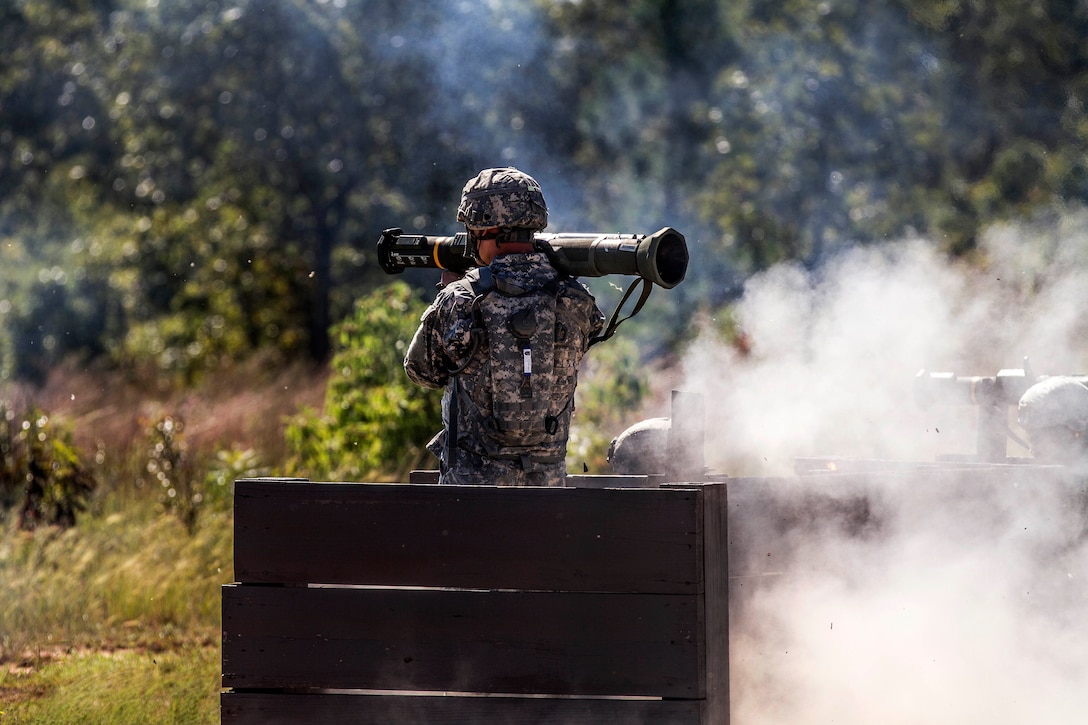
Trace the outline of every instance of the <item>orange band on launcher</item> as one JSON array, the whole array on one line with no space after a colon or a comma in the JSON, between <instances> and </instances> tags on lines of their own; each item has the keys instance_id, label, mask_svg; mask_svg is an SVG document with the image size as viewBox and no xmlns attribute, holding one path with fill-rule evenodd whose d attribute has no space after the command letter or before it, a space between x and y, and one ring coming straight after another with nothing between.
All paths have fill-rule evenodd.
<instances>
[{"instance_id":1,"label":"orange band on launcher","mask_svg":"<svg viewBox=\"0 0 1088 725\"><path fill-rule=\"evenodd\" d=\"M445 269L440 263L438 254L439 250L439 245L435 243L432 247L432 254L436 267L440 269Z\"/></svg>"}]
</instances>

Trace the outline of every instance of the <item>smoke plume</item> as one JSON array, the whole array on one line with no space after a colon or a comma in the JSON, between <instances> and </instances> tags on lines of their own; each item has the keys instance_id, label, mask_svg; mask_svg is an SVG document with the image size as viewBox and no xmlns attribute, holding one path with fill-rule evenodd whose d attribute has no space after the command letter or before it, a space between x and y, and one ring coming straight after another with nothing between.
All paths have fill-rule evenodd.
<instances>
[{"instance_id":1,"label":"smoke plume","mask_svg":"<svg viewBox=\"0 0 1088 725\"><path fill-rule=\"evenodd\" d=\"M890 477L792 476L794 459L811 455L932 463L940 455L974 453L976 411L970 406L917 407L912 392L919 369L988 376L1030 360L1034 375L1084 373L1088 213L1076 210L987 231L976 264L951 264L926 240L906 240L886 247L852 249L815 271L779 266L749 281L736 313L746 344L726 344L706 330L685 359L685 388L707 398L707 465L730 476L783 476L775 479L735 479L730 486L731 710L736 723L1074 723L1088 712L1088 635L1081 622L1088 595L1088 510L1085 478L1062 477L1052 470L1020 467L1012 471L940 473L932 465L907 468ZM1028 456L1030 452L1010 444L1009 455Z\"/></svg>"},{"instance_id":2,"label":"smoke plume","mask_svg":"<svg viewBox=\"0 0 1088 725\"><path fill-rule=\"evenodd\" d=\"M1019 476L961 471L954 474L925 473L834 482L823 477L740 482L730 487L731 711L736 723L969 723L1079 723L1088 707L1088 636L1080 622L1088 591L1088 551L1085 547L1086 490L1083 479L1065 479L1040 469L1023 469Z\"/></svg>"},{"instance_id":3,"label":"smoke plume","mask_svg":"<svg viewBox=\"0 0 1088 725\"><path fill-rule=\"evenodd\" d=\"M1005 368L1020 368L1028 357L1034 375L1081 374L1085 366L1088 323L1082 312L1088 302L1088 214L1080 210L1057 225L1046 222L992 228L981 241L983 266L950 263L931 243L918 239L845 251L814 272L790 265L776 267L748 281L735 315L746 341L743 347L728 345L712 334L702 334L685 359L684 387L716 402L708 408L707 429L718 433L707 451L709 467L729 474L776 475L791 472L795 457L837 455L884 459L931 460L942 454L973 453L975 409L947 406L921 410L914 401L915 375L922 369L992 377ZM1009 455L1028 455L1014 443Z\"/></svg>"}]
</instances>

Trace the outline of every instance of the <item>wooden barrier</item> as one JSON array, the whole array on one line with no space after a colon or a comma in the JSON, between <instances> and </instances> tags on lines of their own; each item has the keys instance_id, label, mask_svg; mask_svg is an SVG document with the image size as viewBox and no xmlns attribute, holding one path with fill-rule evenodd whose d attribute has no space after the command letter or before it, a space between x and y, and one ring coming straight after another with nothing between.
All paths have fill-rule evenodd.
<instances>
[{"instance_id":1,"label":"wooden barrier","mask_svg":"<svg viewBox=\"0 0 1088 725\"><path fill-rule=\"evenodd\" d=\"M677 723L728 724L728 612L725 485L658 488L514 488L389 484L311 483L293 479L238 480L235 492L235 583L223 587L223 687L221 710L223 723L303 723Z\"/></svg>"}]
</instances>

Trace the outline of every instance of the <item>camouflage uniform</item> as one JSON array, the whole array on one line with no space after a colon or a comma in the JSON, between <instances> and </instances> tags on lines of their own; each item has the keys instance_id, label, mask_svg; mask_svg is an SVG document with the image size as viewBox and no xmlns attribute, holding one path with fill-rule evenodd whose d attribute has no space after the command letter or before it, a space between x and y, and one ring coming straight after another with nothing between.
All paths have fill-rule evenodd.
<instances>
[{"instance_id":1,"label":"camouflage uniform","mask_svg":"<svg viewBox=\"0 0 1088 725\"><path fill-rule=\"evenodd\" d=\"M424 314L403 363L407 374L414 382L428 388L445 388L442 404L444 430L427 446L442 462L441 483L456 484L562 486L565 478L565 453L576 383L576 367L587 350L590 339L602 329L604 317L587 288L576 280L559 275L543 253L499 255L488 268L495 289L484 296L491 318L488 329L507 317L502 310L515 305L514 298L501 294L502 290L530 291L547 289L555 301L555 330L538 330L533 339L535 347L550 346L552 350L534 350L538 360L553 351L554 378L549 386L537 385L521 412L498 415L496 406L517 404L495 402L496 391L523 384L521 367L503 365L503 370L492 371L493 352L501 359L520 358L521 351L490 350L492 336L480 330L472 331L482 317L472 310L477 293L471 284L481 276L477 269L442 289ZM496 418L519 418L514 423L523 427L520 447L497 446L490 434ZM452 430L458 440L446 442Z\"/></svg>"}]
</instances>

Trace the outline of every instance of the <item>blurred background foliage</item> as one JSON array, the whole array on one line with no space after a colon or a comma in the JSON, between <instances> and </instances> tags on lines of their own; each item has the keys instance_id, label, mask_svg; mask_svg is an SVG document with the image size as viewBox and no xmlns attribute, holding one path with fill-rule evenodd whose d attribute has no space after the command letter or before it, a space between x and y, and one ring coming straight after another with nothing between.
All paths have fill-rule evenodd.
<instances>
[{"instance_id":1,"label":"blurred background foliage","mask_svg":"<svg viewBox=\"0 0 1088 725\"><path fill-rule=\"evenodd\" d=\"M286 466L289 475L340 481L373 480L384 472L395 480L406 480L410 468L419 468L428 454L422 447L441 425L441 392L418 387L403 374L402 363L419 318L426 307L405 283L397 281L358 300L352 315L333 328L336 347L323 413L305 409L288 425L286 436L292 455Z\"/></svg>"},{"instance_id":2,"label":"blurred background foliage","mask_svg":"<svg viewBox=\"0 0 1088 725\"><path fill-rule=\"evenodd\" d=\"M1085 146L1088 135L1088 5L1070 0L875 0L866 3L823 0L635 0L621 4L599 0L274 0L9 0L0 10L0 376L40 384L62 361L185 385L257 355L268 364L329 360L350 374L331 383L326 411L305 413L292 427L297 466L314 461L313 437L370 424L363 409L436 418L436 401L405 385L394 362L423 302L433 294L433 275L409 272L397 287L377 267L372 246L383 227L450 234L460 187L481 167L511 164L537 176L551 205L552 230L650 232L668 224L686 233L693 258L687 282L653 297L647 311L623 328L642 353L625 348L608 357L624 406L639 384L622 376L683 344L693 313L725 313L750 274L787 259L813 267L847 247L922 234L938 240L949 256L972 259L983 226L1045 205L1088 200ZM346 477L391 464L383 450L366 450L347 468L328 467ZM590 282L604 308L619 299L614 281ZM406 422L403 441L423 442L430 435Z\"/></svg>"},{"instance_id":3,"label":"blurred background foliage","mask_svg":"<svg viewBox=\"0 0 1088 725\"><path fill-rule=\"evenodd\" d=\"M749 276L784 261L815 270L850 248L925 235L960 265L986 264L980 234L993 224L1088 203L1088 3L1074 0L245 0L5 0L0 3L0 590L0 680L5 712L21 722L87 721L108 707L144 705L141 722L217 722L220 687L220 585L232 579L232 481L291 473L312 479L401 480L410 467L435 465L422 446L439 428L439 394L409 384L399 363L438 274L411 270L392 280L376 264L374 245L382 228L449 235L462 183L484 167L515 164L540 180L551 208L550 231L652 232L668 224L686 234L692 259L685 283L652 296L645 309L583 363L567 470L605 473L609 440L652 408L663 409L671 372L701 324L745 352L749 345L732 307ZM617 304L627 280L587 280L606 313ZM15 675L29 662L38 676Z\"/></svg>"}]
</instances>

